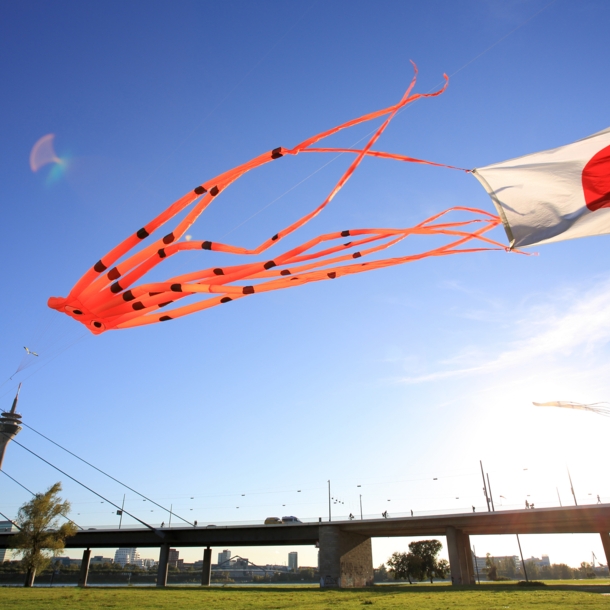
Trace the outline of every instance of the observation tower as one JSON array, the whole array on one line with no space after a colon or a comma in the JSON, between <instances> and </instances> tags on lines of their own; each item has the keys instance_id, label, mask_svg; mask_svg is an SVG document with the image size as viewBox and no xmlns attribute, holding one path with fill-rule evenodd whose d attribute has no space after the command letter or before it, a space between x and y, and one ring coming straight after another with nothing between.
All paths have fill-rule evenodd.
<instances>
[{"instance_id":1,"label":"observation tower","mask_svg":"<svg viewBox=\"0 0 610 610\"><path fill-rule=\"evenodd\" d=\"M21 423L21 415L16 412L21 384L20 383L10 411L8 412L3 412L0 416L0 468L1 470L6 448L11 440L22 430Z\"/></svg>"}]
</instances>

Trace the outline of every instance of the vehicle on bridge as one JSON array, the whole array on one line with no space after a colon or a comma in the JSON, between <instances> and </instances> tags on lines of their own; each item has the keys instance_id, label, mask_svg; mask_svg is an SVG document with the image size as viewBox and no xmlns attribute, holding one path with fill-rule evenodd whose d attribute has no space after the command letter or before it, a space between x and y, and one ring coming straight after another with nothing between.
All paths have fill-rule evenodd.
<instances>
[{"instance_id":1,"label":"vehicle on bridge","mask_svg":"<svg viewBox=\"0 0 610 610\"><path fill-rule=\"evenodd\" d=\"M303 523L297 517L293 516L285 516L280 519L279 517L269 517L265 519L264 524L268 525L271 524L284 524Z\"/></svg>"}]
</instances>

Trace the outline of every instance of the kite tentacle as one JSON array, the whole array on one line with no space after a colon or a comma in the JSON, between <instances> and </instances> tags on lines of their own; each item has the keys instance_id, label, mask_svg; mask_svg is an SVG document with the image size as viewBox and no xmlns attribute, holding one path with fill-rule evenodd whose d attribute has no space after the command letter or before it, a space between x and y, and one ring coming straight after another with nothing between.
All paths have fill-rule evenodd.
<instances>
[{"instance_id":1,"label":"kite tentacle","mask_svg":"<svg viewBox=\"0 0 610 610\"><path fill-rule=\"evenodd\" d=\"M117 328L124 328L173 319L253 294L271 291L344 276L370 269L378 269L416 261L426 257L483 251L505 248L500 244L500 248L480 248L456 249L467 242L481 238L480 233L492 227L483 227L476 233L455 232L458 239L449 244L421 253L402 257L322 269L304 272L308 269L353 259L353 255L347 255L329 260L319 261L307 266L301 266L290 270L291 276L249 286L234 286L218 285L216 289L209 286L198 288L193 288L183 285L180 290L193 293L221 290L225 297L191 304L175 309L163 316L149 314L140 318L132 315L127 324L117 321ZM399 235L394 241L359 252L361 257L388 247L394 243L403 239L407 235ZM257 274L250 276L251 280L267 277L271 273L277 274L277 270L267 271L267 275ZM429 233L437 233L433 229Z\"/></svg>"},{"instance_id":2,"label":"kite tentacle","mask_svg":"<svg viewBox=\"0 0 610 610\"><path fill-rule=\"evenodd\" d=\"M467 169L445 164L438 163L412 157L379 151L374 151L370 150L365 153L368 156L401 161L447 168L467 172L472 171ZM307 148L301 151L305 153L309 152L322 153L353 153L358 154L362 152L362 149L340 148Z\"/></svg>"},{"instance_id":3,"label":"kite tentacle","mask_svg":"<svg viewBox=\"0 0 610 610\"><path fill-rule=\"evenodd\" d=\"M429 252L393 259L388 259L338 267L334 269L327 269L290 277L290 279L281 279L259 285L255 288L251 286L242 287L241 293L237 289L232 295L201 301L174 309L166 315L150 314L143 316L134 316L129 320L122 322L117 322L116 328L127 328L175 319L222 304L230 302L253 294L294 287L317 281L323 281L368 270L379 269L416 261L429 256L437 256L491 250L487 248L476 248L465 250L457 250L453 251L446 248L440 248Z\"/></svg>"},{"instance_id":4,"label":"kite tentacle","mask_svg":"<svg viewBox=\"0 0 610 610\"><path fill-rule=\"evenodd\" d=\"M440 90L429 94L411 94L417 78L417 68L414 63L414 77L399 102L389 107L357 118L307 139L291 149L279 147L256 157L207 181L180 198L146 225L116 246L79 279L66 298L50 297L48 305L86 324L95 335L113 328L129 328L173 319L258 293L267 292L411 262L428 257L497 249L504 246L483 235L501 222L497 216L474 208L457 207L438 213L413 227L400 229L370 228L331 232L314 238L275 256L272 260L210 268L177 276L166 281L136 284L165 259L183 251L204 250L250 256L260 255L306 224L323 210L350 179L366 156L465 170L455 167L406 156L371 150L399 111L417 99L440 95L447 87L448 77ZM344 152L356 155L324 200L312 210L254 248L249 248L209 241L180 241L187 231L218 195L246 173L284 155L295 155L300 152ZM383 116L384 120L361 149L313 148L317 142L344 129ZM357 263L353 261L382 251L414 235L448 236L449 243L417 254ZM193 206L171 231L123 259L131 250L189 206ZM201 296L205 299L160 312L164 308L188 296ZM456 221L442 218L451 212L475 214L474 218ZM329 242L350 236L351 240L338 245ZM463 247L475 240L487 247ZM479 222L477 229L470 226Z\"/></svg>"},{"instance_id":5,"label":"kite tentacle","mask_svg":"<svg viewBox=\"0 0 610 610\"><path fill-rule=\"evenodd\" d=\"M173 278L170 282L149 284L137 288L130 292L130 297L135 300L130 304L123 304L105 312L108 319L121 316L121 322L127 313L129 318L138 317L129 309L138 308L141 316L168 304L191 294L204 293L238 294L243 293L244 286L232 287L226 284L241 280L260 280L275 276L301 274L306 271L326 267L374 253L386 249L402 240L410 234L443 234L458 237L458 240L427 253L428 256L437 255L443 252L449 253L457 247L473 239L481 239L481 234L490 228L484 225L475 234L457 230L460 226L479 221L475 219L471 221L448 223L423 229L355 229L320 236L266 263L254 263L237 267L218 268L198 273L198 285L189 284L185 281L178 282L178 278ZM320 243L338 238L367 234L366 238L345 243L322 251L306 253ZM339 251L390 238L395 238L374 247L330 259L317 260ZM331 273L331 277L337 277L346 274L339 269L325 269L324 273ZM248 287L254 292L268 292L264 285L258 284L254 287ZM401 260L418 260L422 255L412 255ZM308 265L296 265L311 260L316 260ZM275 269L289 264L292 269ZM194 279L191 273L189 278L184 276L182 280ZM399 264L398 259L389 259L395 264ZM391 263L381 262L381 266L387 266ZM456 227L454 231L448 230L451 226ZM374 263L371 268L378 268ZM313 277L309 273L306 277ZM489 240L493 244L497 243Z\"/></svg>"},{"instance_id":6,"label":"kite tentacle","mask_svg":"<svg viewBox=\"0 0 610 610\"><path fill-rule=\"evenodd\" d=\"M108 280L113 281L118 279L127 271L154 255L153 252L162 248L161 241L166 244L180 238L211 202L212 198L248 171L280 157L285 153L296 154L316 142L343 129L391 113L373 136L364 150L359 152L357 158L344 174L327 199L314 211L275 236L251 252L241 252L245 254L258 254L271 246L272 242L291 233L317 215L334 197L351 176L372 145L380 136L398 111L408 103L420 97L429 97L438 95L444 91L449 79L444 75L446 81L444 86L439 92L408 97L415 84L418 70L413 63L415 73L409 87L399 103L386 109L360 117L306 140L290 151L280 147L253 159L212 179L208 184L215 184L208 190L203 184L184 196L133 235L125 240L97 262L77 283L68 295L68 300L78 298L88 286L85 298L101 288L100 284L106 282L99 276L127 252L205 193L209 193L200 203L178 226L175 231L130 258L121 265L110 270ZM100 282L91 283L95 278L100 278Z\"/></svg>"},{"instance_id":7,"label":"kite tentacle","mask_svg":"<svg viewBox=\"0 0 610 610\"><path fill-rule=\"evenodd\" d=\"M359 151L357 158L346 171L326 199L317 208L253 250L244 249L232 253L249 254L259 254L272 246L273 242L290 234L305 224L323 210L349 179L364 157L386 128L399 110L409 103L421 97L432 97L441 94L446 88L449 79L444 74L445 84L439 91L428 94L419 94L409 97L415 84L418 71L413 61L414 75L409 87L398 104L384 110L360 117L307 140L288 152L280 147L257 157L212 179L208 184L215 184L209 189L201 185L176 202L133 236L125 240L99 261L75 286L67 299L81 297L86 298L99 291L103 284L117 280L128 271L148 259L152 259L147 271L160 262L155 257L155 252L163 249L163 244L167 245L180 238L219 193L248 171L280 157L286 152L293 154L306 148L310 144L348 127L370 120L388 112L390 115L376 131L363 150ZM101 277L84 291L82 287L94 277L104 272L140 240L145 238L205 193L207 194L201 201L171 233L129 258L120 265L110 269L105 279ZM226 251L217 245L213 250ZM122 283L117 285L125 288Z\"/></svg>"}]
</instances>

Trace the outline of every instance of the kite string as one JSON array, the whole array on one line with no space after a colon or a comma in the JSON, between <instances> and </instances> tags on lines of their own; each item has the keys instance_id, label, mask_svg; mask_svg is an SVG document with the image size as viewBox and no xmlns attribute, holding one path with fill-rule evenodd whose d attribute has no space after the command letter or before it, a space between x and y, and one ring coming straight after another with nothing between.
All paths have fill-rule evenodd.
<instances>
[{"instance_id":1,"label":"kite string","mask_svg":"<svg viewBox=\"0 0 610 610\"><path fill-rule=\"evenodd\" d=\"M488 52L527 24L551 6L557 2L557 0L551 0L551 1L520 24L499 39L483 51L467 62L451 74L451 78L476 61Z\"/></svg>"},{"instance_id":2,"label":"kite string","mask_svg":"<svg viewBox=\"0 0 610 610\"><path fill-rule=\"evenodd\" d=\"M88 331L80 334L77 338L62 349L56 353L45 362L38 367L31 373L22 379L22 382L28 379L37 374L40 370L48 365L60 355L69 349L89 335ZM6 390L3 394L0 394L0 399L13 391L12 387L11 389ZM3 385L9 380L5 380L2 385Z\"/></svg>"},{"instance_id":3,"label":"kite string","mask_svg":"<svg viewBox=\"0 0 610 610\"><path fill-rule=\"evenodd\" d=\"M457 74L484 55L507 38L524 26L555 3L558 0L552 0L548 4L534 14L495 42L473 58L464 64L450 75L451 77ZM258 66L296 25L311 9L315 3L313 3L295 23L271 48L267 53L237 84L201 122L191 133L192 135L219 105L226 100L226 99L249 74L253 70ZM267 205L252 216L229 231L222 237L224 237L247 222L259 213L280 199L286 194L307 180L336 159L337 157L324 165ZM374 130L358 140L355 144L370 136ZM175 149L179 148L190 135ZM432 92L437 87L433 87L428 93ZM407 107L405 106L398 111L401 112ZM174 150L168 157L175 153Z\"/></svg>"},{"instance_id":4,"label":"kite string","mask_svg":"<svg viewBox=\"0 0 610 610\"><path fill-rule=\"evenodd\" d=\"M286 37L304 18L318 2L318 0L314 0L310 5L284 34L279 38L275 42L268 50L246 73L229 91L203 118L200 122L185 135L181 141L156 167L150 175L149 178L153 177L157 174L159 169L187 142L216 111L239 87L248 77L280 44Z\"/></svg>"}]
</instances>

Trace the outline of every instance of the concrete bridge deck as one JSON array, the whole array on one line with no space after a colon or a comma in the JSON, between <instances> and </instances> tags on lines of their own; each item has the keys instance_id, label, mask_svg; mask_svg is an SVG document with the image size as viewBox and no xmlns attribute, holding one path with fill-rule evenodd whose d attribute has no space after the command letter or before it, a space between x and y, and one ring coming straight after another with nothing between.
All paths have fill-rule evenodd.
<instances>
[{"instance_id":1,"label":"concrete bridge deck","mask_svg":"<svg viewBox=\"0 0 610 610\"><path fill-rule=\"evenodd\" d=\"M208 585L211 562L211 547L232 546L320 545L320 573L325 575L325 586L364 586L372 581L372 560L371 537L423 536L446 536L453 583L458 584L474 582L474 576L469 535L588 533L601 534L607 559L610 563L610 504L572 507L551 508L379 519L276 525L241 525L202 527L192 527L112 529L86 529L67 540L66 548L157 547L161 548L158 586L165 586L167 570L167 559L170 547L209 547L204 554L204 562L208 567ZM10 534L0 532L0 548L7 548Z\"/></svg>"}]
</instances>

